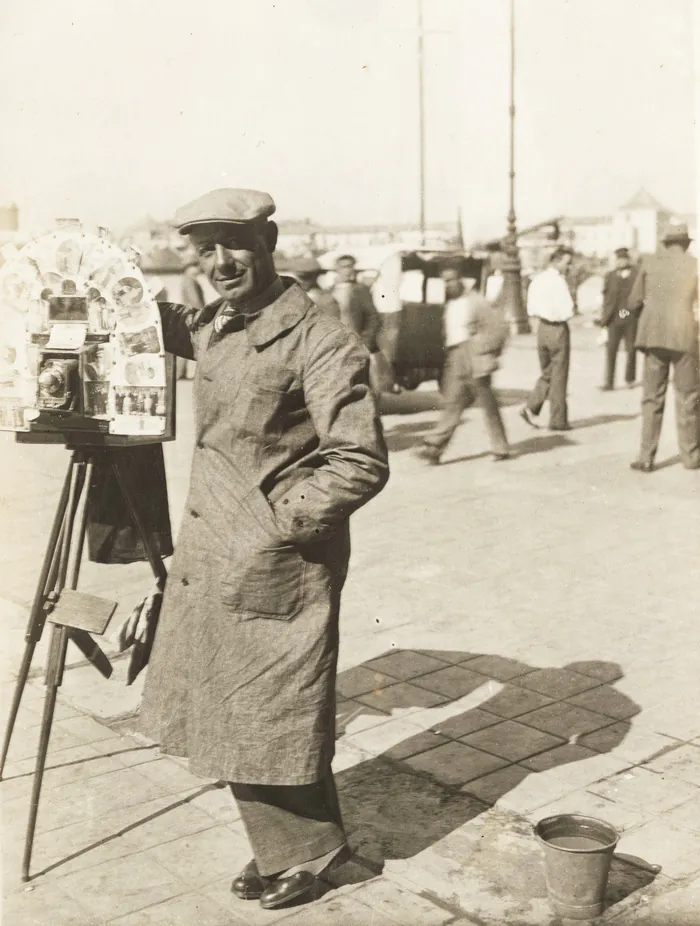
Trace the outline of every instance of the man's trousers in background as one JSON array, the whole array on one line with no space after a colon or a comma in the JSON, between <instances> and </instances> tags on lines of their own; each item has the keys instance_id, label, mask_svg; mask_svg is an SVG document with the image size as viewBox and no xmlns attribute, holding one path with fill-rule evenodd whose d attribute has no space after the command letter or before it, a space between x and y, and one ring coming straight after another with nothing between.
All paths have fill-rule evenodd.
<instances>
[{"instance_id":1,"label":"man's trousers in background","mask_svg":"<svg viewBox=\"0 0 700 926\"><path fill-rule=\"evenodd\" d=\"M333 775L330 768L322 780L308 785L279 786L236 783L229 783L243 822L259 872L264 876L276 874L319 857L345 845L346 839Z\"/></svg>"},{"instance_id":2,"label":"man's trousers in background","mask_svg":"<svg viewBox=\"0 0 700 926\"><path fill-rule=\"evenodd\" d=\"M678 446L683 465L689 468L700 468L700 373L697 353L687 353L659 348L645 349L643 378L642 417L642 432L640 461L646 464L653 464L656 454L661 432L666 395L671 367L673 371Z\"/></svg>"},{"instance_id":3,"label":"man's trousers in background","mask_svg":"<svg viewBox=\"0 0 700 926\"><path fill-rule=\"evenodd\" d=\"M492 453L499 455L508 453L509 447L498 403L491 384L491 375L473 379L468 341L448 348L442 379L443 411L440 421L424 441L426 445L441 449L448 444L460 422L462 412L478 401L483 410Z\"/></svg>"},{"instance_id":4,"label":"man's trousers in background","mask_svg":"<svg viewBox=\"0 0 700 926\"><path fill-rule=\"evenodd\" d=\"M549 428L556 430L569 428L567 401L567 391L570 355L570 330L567 322L550 322L540 318L537 335L537 345L541 374L526 403L527 409L535 416L539 414L546 400L550 401L550 417Z\"/></svg>"},{"instance_id":5,"label":"man's trousers in background","mask_svg":"<svg viewBox=\"0 0 700 926\"><path fill-rule=\"evenodd\" d=\"M625 383L631 386L636 380L636 349L635 344L637 328L637 315L632 315L626 319L614 322L609 325L606 346L606 362L604 382L604 386L611 389L614 387L616 360L620 344L624 342L626 354L625 377Z\"/></svg>"}]
</instances>

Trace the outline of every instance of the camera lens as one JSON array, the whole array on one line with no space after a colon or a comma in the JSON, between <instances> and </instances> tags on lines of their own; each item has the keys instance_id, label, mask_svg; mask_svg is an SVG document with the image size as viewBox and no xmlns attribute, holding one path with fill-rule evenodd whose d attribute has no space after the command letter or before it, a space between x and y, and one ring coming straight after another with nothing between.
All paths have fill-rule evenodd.
<instances>
[{"instance_id":1,"label":"camera lens","mask_svg":"<svg viewBox=\"0 0 700 926\"><path fill-rule=\"evenodd\" d=\"M56 367L50 367L41 372L39 379L40 390L46 394L53 395L60 394L65 387L65 379L62 371Z\"/></svg>"}]
</instances>

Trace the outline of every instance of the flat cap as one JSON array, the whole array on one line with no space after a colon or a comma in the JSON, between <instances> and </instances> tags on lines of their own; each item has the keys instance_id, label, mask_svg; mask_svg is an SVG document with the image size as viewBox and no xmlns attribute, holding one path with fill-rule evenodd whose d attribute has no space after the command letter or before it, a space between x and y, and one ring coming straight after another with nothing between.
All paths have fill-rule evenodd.
<instances>
[{"instance_id":1,"label":"flat cap","mask_svg":"<svg viewBox=\"0 0 700 926\"><path fill-rule=\"evenodd\" d=\"M222 222L236 224L245 224L267 218L275 212L276 206L270 195L264 192L246 189L216 189L181 207L175 212L174 223L181 234L187 234L189 229L198 225Z\"/></svg>"},{"instance_id":2,"label":"flat cap","mask_svg":"<svg viewBox=\"0 0 700 926\"><path fill-rule=\"evenodd\" d=\"M615 256L620 257L624 257L626 258L630 256L629 248L625 247L618 247L614 252Z\"/></svg>"}]
</instances>

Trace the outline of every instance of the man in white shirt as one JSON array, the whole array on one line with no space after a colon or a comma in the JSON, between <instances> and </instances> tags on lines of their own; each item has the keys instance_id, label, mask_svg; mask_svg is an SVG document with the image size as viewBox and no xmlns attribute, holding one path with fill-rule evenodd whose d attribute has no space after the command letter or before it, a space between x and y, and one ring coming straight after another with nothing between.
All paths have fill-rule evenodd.
<instances>
[{"instance_id":1,"label":"man in white shirt","mask_svg":"<svg viewBox=\"0 0 700 926\"><path fill-rule=\"evenodd\" d=\"M574 304L566 279L566 272L571 264L573 253L568 247L558 247L550 257L550 266L533 278L528 291L527 304L528 315L539 319L537 334L537 343L541 374L525 405L519 414L530 426L539 427L534 419L538 416L546 400L550 401L550 418L549 429L555 431L570 431L567 404L567 389L570 353L570 335L568 322L574 313Z\"/></svg>"},{"instance_id":2,"label":"man in white shirt","mask_svg":"<svg viewBox=\"0 0 700 926\"><path fill-rule=\"evenodd\" d=\"M462 412L478 399L484 411L493 456L498 462L510 458L509 447L497 400L491 385L491 373L498 367L498 357L505 343L507 328L498 308L491 305L480 293L466 290L458 268L447 267L442 272L446 298L444 321L446 360L443 372L442 390L444 403L441 419L419 448L418 455L432 465L436 465L459 424Z\"/></svg>"}]
</instances>

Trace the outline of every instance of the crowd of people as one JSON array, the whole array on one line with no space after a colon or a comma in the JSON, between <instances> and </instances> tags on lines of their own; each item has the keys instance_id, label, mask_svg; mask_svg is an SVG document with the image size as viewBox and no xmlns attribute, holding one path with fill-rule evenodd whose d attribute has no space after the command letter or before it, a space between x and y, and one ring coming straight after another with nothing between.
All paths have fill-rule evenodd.
<instances>
[{"instance_id":1,"label":"crowd of people","mask_svg":"<svg viewBox=\"0 0 700 926\"><path fill-rule=\"evenodd\" d=\"M331 767L335 740L335 696L341 593L348 569L350 546L349 517L383 490L389 477L388 455L370 376L371 358L378 353L379 318L369 290L358 279L353 256L338 257L332 291L319 287L320 266L310 259L297 268L298 283L275 272L275 205L269 194L248 190L215 190L180 208L175 219L219 299L205 306L160 304L165 349L197 364L195 439L189 494L165 590L155 589L126 621L119 635L124 647L149 637L149 627L158 620L141 709L142 729L168 754L187 757L193 773L228 782L250 841L252 858L230 885L234 896L273 909L315 897L323 875L349 857L349 851ZM664 255L634 267L624 252L606 282L602 323L609 333L605 387L611 386L617 347L636 324L636 345L644 354L642 451L634 467L648 473L653 467L670 367L674 370L681 455L687 468L700 468L698 439L697 270L686 229L667 234ZM444 317L446 355L443 414L419 450L423 459L437 464L466 407L477 399L483 407L495 460L507 460L511 454L491 378L508 337L502 304L469 287L449 261L442 271L446 299ZM552 430L570 429L566 400L573 302L564 278L572 252L560 246L528 289L528 313L538 320L537 341L540 375L520 415L534 427L547 399Z\"/></svg>"}]
</instances>

